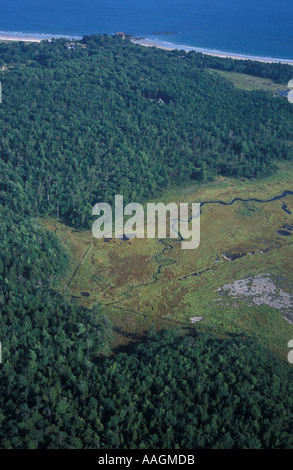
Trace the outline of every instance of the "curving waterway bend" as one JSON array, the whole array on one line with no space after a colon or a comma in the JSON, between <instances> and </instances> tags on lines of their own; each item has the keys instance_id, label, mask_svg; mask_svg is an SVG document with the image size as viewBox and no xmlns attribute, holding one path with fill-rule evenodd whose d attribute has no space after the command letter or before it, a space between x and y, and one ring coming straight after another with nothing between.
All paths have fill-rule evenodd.
<instances>
[{"instance_id":1,"label":"curving waterway bend","mask_svg":"<svg viewBox=\"0 0 293 470\"><path fill-rule=\"evenodd\" d=\"M157 266L157 270L153 273L152 278L153 279L146 283L141 283L136 285L130 286L117 302L117 300L109 303L106 305L114 305L132 296L132 292L138 288L153 284L157 282L165 267L169 265L176 264L177 260L165 258L164 255L168 250L172 250L173 246L172 242L180 241L184 240L179 232L177 240L159 239L157 241L163 245L162 250L158 254L154 256L154 260ZM273 202L284 198L288 196L293 196L293 191L285 190L283 193L272 198L263 200L256 198L235 198L229 202L218 200L204 201L200 203L201 210L203 206L209 204L220 204L226 206L231 206L236 202L240 202L247 203L245 202L268 203ZM198 273L192 273L186 276L181 277L178 280L184 279L190 275L199 275L206 271L214 270L217 267L209 267L204 270ZM283 203L282 209L288 214L292 213L287 209L287 205ZM192 215L189 219L189 222L192 218ZM118 308L123 309L123 307L115 307Z\"/></svg>"},{"instance_id":2,"label":"curving waterway bend","mask_svg":"<svg viewBox=\"0 0 293 470\"><path fill-rule=\"evenodd\" d=\"M248 199L240 198L235 198L229 202L226 202L219 200L204 201L200 203L200 204L201 209L204 205L209 204L219 204L227 206L229 206L239 201L240 202L247 202L268 203L273 202L275 201L284 198L289 195L293 195L293 192L289 190L285 190L281 195L278 195L272 198L264 200L256 198L246 198ZM290 214L290 211L286 212L288 213L289 212Z\"/></svg>"}]
</instances>

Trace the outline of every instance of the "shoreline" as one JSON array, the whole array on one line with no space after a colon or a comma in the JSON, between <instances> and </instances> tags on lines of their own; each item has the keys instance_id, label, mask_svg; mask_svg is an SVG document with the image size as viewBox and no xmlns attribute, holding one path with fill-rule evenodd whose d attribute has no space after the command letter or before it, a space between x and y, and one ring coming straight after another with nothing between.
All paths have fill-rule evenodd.
<instances>
[{"instance_id":1,"label":"shoreline","mask_svg":"<svg viewBox=\"0 0 293 470\"><path fill-rule=\"evenodd\" d=\"M130 40L135 44L137 44L148 47L155 47L166 50L182 50L188 52L195 51L207 55L223 58L229 58L237 60L250 60L267 63L280 63L289 65L293 65L293 59L285 59L266 57L262 57L256 56L237 53L227 52L209 49L202 48L191 46L181 45L153 39L145 38L136 38L134 37Z\"/></svg>"},{"instance_id":2,"label":"shoreline","mask_svg":"<svg viewBox=\"0 0 293 470\"><path fill-rule=\"evenodd\" d=\"M177 44L161 40L146 38L131 37L131 43L137 44L148 47L155 47L169 51L176 50L181 50L187 52L193 51L207 55L223 58L229 58L237 60L249 60L267 63L278 63L290 65L293 65L293 59L285 59L268 57L256 56L252 55L221 51L210 49ZM58 34L25 33L11 32L0 32L0 41L11 41L32 42L39 43L44 40L50 41L54 38L63 38L69 40L79 40L83 37Z\"/></svg>"},{"instance_id":3,"label":"shoreline","mask_svg":"<svg viewBox=\"0 0 293 470\"><path fill-rule=\"evenodd\" d=\"M50 41L54 38L62 38L70 40L75 39L75 40L79 39L83 39L81 37L73 36L58 34L50 34L19 33L1 32L0 30L0 41L9 41L34 42L39 43L44 40L48 40Z\"/></svg>"}]
</instances>

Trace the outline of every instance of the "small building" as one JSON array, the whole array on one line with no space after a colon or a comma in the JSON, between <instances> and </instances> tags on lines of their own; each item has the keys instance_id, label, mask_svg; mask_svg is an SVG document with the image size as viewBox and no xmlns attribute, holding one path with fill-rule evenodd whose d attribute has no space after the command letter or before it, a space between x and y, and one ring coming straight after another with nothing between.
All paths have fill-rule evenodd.
<instances>
[{"instance_id":1,"label":"small building","mask_svg":"<svg viewBox=\"0 0 293 470\"><path fill-rule=\"evenodd\" d=\"M126 35L122 32L118 32L115 34L123 39L127 38L126 37Z\"/></svg>"},{"instance_id":2,"label":"small building","mask_svg":"<svg viewBox=\"0 0 293 470\"><path fill-rule=\"evenodd\" d=\"M66 49L70 50L71 49L75 49L76 48L76 44L75 43L71 43L66 45Z\"/></svg>"}]
</instances>

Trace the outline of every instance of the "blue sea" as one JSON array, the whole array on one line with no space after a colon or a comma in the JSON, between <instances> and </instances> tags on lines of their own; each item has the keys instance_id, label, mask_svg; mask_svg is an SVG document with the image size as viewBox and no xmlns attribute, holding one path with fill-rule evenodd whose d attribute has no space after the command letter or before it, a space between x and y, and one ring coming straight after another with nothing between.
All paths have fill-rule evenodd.
<instances>
[{"instance_id":1,"label":"blue sea","mask_svg":"<svg viewBox=\"0 0 293 470\"><path fill-rule=\"evenodd\" d=\"M175 44L246 55L285 59L293 59L293 0L288 0L0 0L0 32L16 35L23 35L27 34L57 36L81 37L86 34L113 33L120 31L147 38Z\"/></svg>"}]
</instances>

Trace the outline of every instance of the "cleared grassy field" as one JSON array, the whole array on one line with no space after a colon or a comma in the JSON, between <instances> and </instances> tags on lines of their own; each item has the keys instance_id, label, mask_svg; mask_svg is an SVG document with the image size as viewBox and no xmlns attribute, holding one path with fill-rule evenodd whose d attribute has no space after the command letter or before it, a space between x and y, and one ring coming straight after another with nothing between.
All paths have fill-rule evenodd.
<instances>
[{"instance_id":1,"label":"cleared grassy field","mask_svg":"<svg viewBox=\"0 0 293 470\"><path fill-rule=\"evenodd\" d=\"M224 78L225 78L233 83L235 87L249 91L258 90L270 91L271 92L276 93L277 90L287 90L287 84L278 84L270 79L263 78L241 73L236 72L224 71L212 69L207 69L212 73L217 74Z\"/></svg>"},{"instance_id":2,"label":"cleared grassy field","mask_svg":"<svg viewBox=\"0 0 293 470\"><path fill-rule=\"evenodd\" d=\"M293 326L283 316L293 315L293 272L292 265L293 243L293 196L289 195L285 198L263 204L255 202L236 202L230 206L215 204L203 205L201 217L201 243L197 250L182 250L180 241L140 239L125 241L114 239L107 241L93 239L91 232L77 231L55 220L43 220L44 225L55 232L69 252L71 259L71 273L65 284L59 288L75 298L82 305L90 309L97 302L101 303L115 325L115 345L122 344L145 333L153 322L157 328L178 325L181 329L192 327L192 317L203 316L202 320L196 323L197 327L222 335L240 333L256 336L260 341L283 357L288 353L287 344L293 337ZM237 197L266 200L281 194L286 190L293 190L293 169L288 165L282 165L279 171L271 177L252 181L221 178L213 183L168 191L160 200L166 202L199 202L217 200L228 202ZM222 287L249 277L251 285L255 281L256 287L237 289L238 296L232 295L228 287L219 291ZM287 236L281 235L278 230L287 231Z\"/></svg>"}]
</instances>

